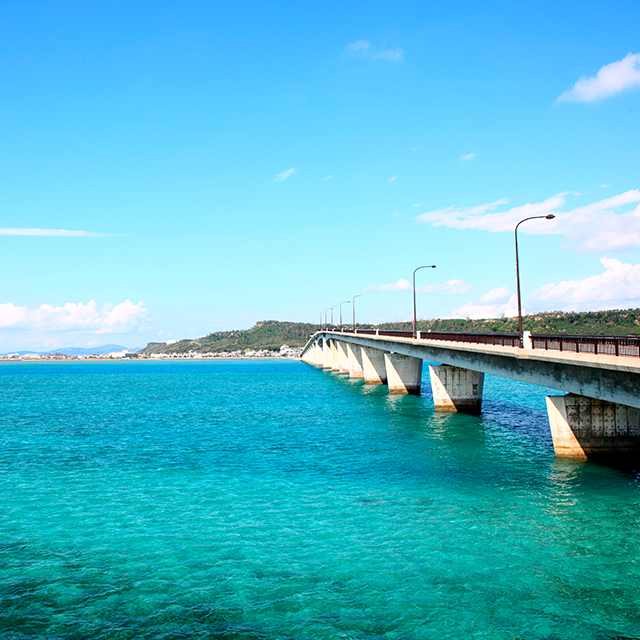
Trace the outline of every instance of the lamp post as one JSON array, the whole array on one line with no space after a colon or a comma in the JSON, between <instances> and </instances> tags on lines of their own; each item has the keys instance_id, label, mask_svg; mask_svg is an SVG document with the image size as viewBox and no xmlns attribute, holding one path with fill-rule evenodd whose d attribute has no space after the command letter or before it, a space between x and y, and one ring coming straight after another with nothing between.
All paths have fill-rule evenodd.
<instances>
[{"instance_id":1,"label":"lamp post","mask_svg":"<svg viewBox=\"0 0 640 640\"><path fill-rule=\"evenodd\" d=\"M333 315L333 310L337 305L333 305L335 306L331 307L331 324L332 328L334 326Z\"/></svg>"},{"instance_id":2,"label":"lamp post","mask_svg":"<svg viewBox=\"0 0 640 640\"><path fill-rule=\"evenodd\" d=\"M329 310L329 308L327 308L324 313L325 318L324 327L325 331L327 328L327 313Z\"/></svg>"},{"instance_id":3,"label":"lamp post","mask_svg":"<svg viewBox=\"0 0 640 640\"><path fill-rule=\"evenodd\" d=\"M349 301L344 301L339 304L340 309L340 326L342 329L342 304L346 304L345 303L349 304L351 302Z\"/></svg>"},{"instance_id":4,"label":"lamp post","mask_svg":"<svg viewBox=\"0 0 640 640\"><path fill-rule=\"evenodd\" d=\"M415 269L413 273L413 337L415 338L417 334L416 331L416 297L415 276L416 272L421 269L428 268L436 268L436 265L428 265L426 266L421 266Z\"/></svg>"},{"instance_id":5,"label":"lamp post","mask_svg":"<svg viewBox=\"0 0 640 640\"><path fill-rule=\"evenodd\" d=\"M524 219L517 223L514 230L515 240L516 273L517 285L518 320L519 336L519 348L524 348L523 339L523 326L522 321L521 298L519 266L518 247L518 241L517 232L518 228L523 222L534 219L545 219L550 220L556 218L552 213L545 216L532 216Z\"/></svg>"},{"instance_id":6,"label":"lamp post","mask_svg":"<svg viewBox=\"0 0 640 640\"><path fill-rule=\"evenodd\" d=\"M355 304L355 298L363 296L361 295L363 294L358 294L353 297L352 302L352 312L353 328L354 332L356 328Z\"/></svg>"}]
</instances>

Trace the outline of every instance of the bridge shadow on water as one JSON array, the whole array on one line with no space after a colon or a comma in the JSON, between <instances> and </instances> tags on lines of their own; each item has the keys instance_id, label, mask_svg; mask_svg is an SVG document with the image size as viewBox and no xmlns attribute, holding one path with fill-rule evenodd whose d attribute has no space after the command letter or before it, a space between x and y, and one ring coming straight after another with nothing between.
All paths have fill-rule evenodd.
<instances>
[{"instance_id":1,"label":"bridge shadow on water","mask_svg":"<svg viewBox=\"0 0 640 640\"><path fill-rule=\"evenodd\" d=\"M572 469L591 465L607 467L635 478L640 478L640 461L638 456L607 458L596 458L586 461L556 460L546 406L546 395L560 395L557 390L538 386L490 375L485 376L482 412L478 415L435 411L428 370L425 365L420 395L389 394L387 385L365 385L361 379L351 379L347 376L330 372L331 378L342 387L341 391L385 413L393 428L404 433L427 437L446 449L452 450L457 447L472 448L480 455L546 459L563 468Z\"/></svg>"}]
</instances>

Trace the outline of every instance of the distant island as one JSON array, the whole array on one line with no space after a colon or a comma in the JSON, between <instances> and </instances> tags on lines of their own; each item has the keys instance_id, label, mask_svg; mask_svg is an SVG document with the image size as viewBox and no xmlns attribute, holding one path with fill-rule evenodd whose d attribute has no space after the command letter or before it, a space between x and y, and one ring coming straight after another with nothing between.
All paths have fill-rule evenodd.
<instances>
[{"instance_id":1,"label":"distant island","mask_svg":"<svg viewBox=\"0 0 640 640\"><path fill-rule=\"evenodd\" d=\"M234 356L250 355L273 356L280 355L283 345L295 350L304 346L310 336L321 327L317 324L289 322L270 320L256 323L251 329L216 332L197 339L185 339L170 343L150 343L138 352L140 356L155 357L160 355L215 354ZM524 329L533 333L572 335L640 335L640 309L628 309L593 312L548 312L528 315L523 318ZM517 318L467 319L444 319L420 320L417 324L418 331L432 331L478 333L518 333ZM398 330L412 330L412 322L397 322L374 325L358 323L358 328L365 329Z\"/></svg>"}]
</instances>

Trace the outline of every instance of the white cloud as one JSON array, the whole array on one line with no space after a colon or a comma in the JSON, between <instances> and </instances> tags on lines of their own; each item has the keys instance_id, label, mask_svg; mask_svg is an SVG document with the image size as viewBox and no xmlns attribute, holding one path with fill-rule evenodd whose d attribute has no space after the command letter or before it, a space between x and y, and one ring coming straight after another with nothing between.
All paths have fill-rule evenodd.
<instances>
[{"instance_id":1,"label":"white cloud","mask_svg":"<svg viewBox=\"0 0 640 640\"><path fill-rule=\"evenodd\" d=\"M414 203L414 204L410 206L414 207L421 207L424 205L421 203Z\"/></svg>"},{"instance_id":2,"label":"white cloud","mask_svg":"<svg viewBox=\"0 0 640 640\"><path fill-rule=\"evenodd\" d=\"M331 179L333 179L333 177L330 173L329 175L321 179L323 180L323 181Z\"/></svg>"},{"instance_id":3,"label":"white cloud","mask_svg":"<svg viewBox=\"0 0 640 640\"><path fill-rule=\"evenodd\" d=\"M400 48L380 50L374 47L370 41L359 40L348 45L345 50L345 55L362 59L373 60L385 60L391 62L398 62L402 61L404 57L404 51Z\"/></svg>"},{"instance_id":4,"label":"white cloud","mask_svg":"<svg viewBox=\"0 0 640 640\"><path fill-rule=\"evenodd\" d=\"M458 279L453 279L441 284L434 284L421 287L416 287L416 291L423 293L431 293L443 295L460 295L469 293L474 287L470 284Z\"/></svg>"},{"instance_id":5,"label":"white cloud","mask_svg":"<svg viewBox=\"0 0 640 640\"><path fill-rule=\"evenodd\" d=\"M129 333L137 330L147 312L142 302L135 304L128 300L116 305L106 304L99 308L95 300L85 303L66 303L61 306L44 304L34 309L18 306L11 303L0 304L0 328L17 331L54 333L61 332L72 334L104 334Z\"/></svg>"},{"instance_id":6,"label":"white cloud","mask_svg":"<svg viewBox=\"0 0 640 640\"><path fill-rule=\"evenodd\" d=\"M530 216L544 216L552 213L558 217L554 220L537 220L528 222L519 229L522 233L553 234L565 235L567 246L588 252L631 249L640 245L640 190L635 189L568 211L563 211L568 192L561 193L544 201L511 208L505 211L494 210L509 201L503 199L484 205L457 208L451 207L421 214L414 219L419 223L430 223L434 226L443 226L460 229L479 229L494 232L512 232L519 221Z\"/></svg>"},{"instance_id":7,"label":"white cloud","mask_svg":"<svg viewBox=\"0 0 640 640\"><path fill-rule=\"evenodd\" d=\"M402 278L395 283L391 284L383 284L378 286L379 291L404 291L412 289L412 284L407 280Z\"/></svg>"},{"instance_id":8,"label":"white cloud","mask_svg":"<svg viewBox=\"0 0 640 640\"><path fill-rule=\"evenodd\" d=\"M605 65L593 77L584 77L577 81L571 89L565 92L559 97L557 101L592 102L606 98L631 88L640 86L640 54L629 54L621 60Z\"/></svg>"},{"instance_id":9,"label":"white cloud","mask_svg":"<svg viewBox=\"0 0 640 640\"><path fill-rule=\"evenodd\" d=\"M397 217L403 214L401 213L403 212L395 212L393 215L393 217Z\"/></svg>"},{"instance_id":10,"label":"white cloud","mask_svg":"<svg viewBox=\"0 0 640 640\"><path fill-rule=\"evenodd\" d=\"M0 236L43 236L66 237L106 237L111 234L96 233L87 231L79 230L53 229L27 228L0 228Z\"/></svg>"},{"instance_id":11,"label":"white cloud","mask_svg":"<svg viewBox=\"0 0 640 640\"><path fill-rule=\"evenodd\" d=\"M392 182L396 180L398 176L396 175L393 176L387 180L388 183Z\"/></svg>"},{"instance_id":12,"label":"white cloud","mask_svg":"<svg viewBox=\"0 0 640 640\"><path fill-rule=\"evenodd\" d=\"M479 155L478 153L472 152L465 155L460 156L460 161L463 162L469 161L474 159L478 157Z\"/></svg>"},{"instance_id":13,"label":"white cloud","mask_svg":"<svg viewBox=\"0 0 640 640\"><path fill-rule=\"evenodd\" d=\"M296 171L295 167L292 167L292 168L276 175L273 181L274 182L279 182L287 180L287 179L293 175Z\"/></svg>"},{"instance_id":14,"label":"white cloud","mask_svg":"<svg viewBox=\"0 0 640 640\"><path fill-rule=\"evenodd\" d=\"M464 318L470 317L475 318L512 317L517 315L517 298L507 287L503 286L492 290L475 301L465 304L452 312L452 316Z\"/></svg>"},{"instance_id":15,"label":"white cloud","mask_svg":"<svg viewBox=\"0 0 640 640\"><path fill-rule=\"evenodd\" d=\"M469 293L472 289L472 285L456 278L443 283L439 284L433 284L420 287L416 287L416 291L420 293L430 293L438 295L457 295ZM387 284L382 284L377 286L370 284L366 290L393 291L412 291L412 283L406 279L402 278L395 283Z\"/></svg>"},{"instance_id":16,"label":"white cloud","mask_svg":"<svg viewBox=\"0 0 640 640\"><path fill-rule=\"evenodd\" d=\"M536 289L528 299L531 304L541 309L554 309L566 311L597 310L626 307L640 307L640 264L633 265L616 259L604 257L599 260L605 268L603 273L591 276L581 280L562 281L558 284L550 283Z\"/></svg>"}]
</instances>

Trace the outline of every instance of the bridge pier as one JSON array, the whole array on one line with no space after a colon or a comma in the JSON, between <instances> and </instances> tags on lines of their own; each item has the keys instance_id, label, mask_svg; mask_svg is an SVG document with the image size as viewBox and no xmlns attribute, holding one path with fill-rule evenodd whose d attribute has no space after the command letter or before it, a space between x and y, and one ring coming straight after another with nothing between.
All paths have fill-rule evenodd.
<instances>
[{"instance_id":1,"label":"bridge pier","mask_svg":"<svg viewBox=\"0 0 640 640\"><path fill-rule=\"evenodd\" d=\"M582 459L593 457L603 457L614 454L631 455L637 453L640 418L640 409L592 398L571 394L561 396L547 396L546 401L555 453L556 457Z\"/></svg>"},{"instance_id":2,"label":"bridge pier","mask_svg":"<svg viewBox=\"0 0 640 640\"><path fill-rule=\"evenodd\" d=\"M323 351L323 370L332 370L332 359L331 340L324 338Z\"/></svg>"},{"instance_id":3,"label":"bridge pier","mask_svg":"<svg viewBox=\"0 0 640 640\"><path fill-rule=\"evenodd\" d=\"M390 352L391 353L384 352L384 359L388 385L390 394L411 394L420 395L422 372L422 359Z\"/></svg>"},{"instance_id":4,"label":"bridge pier","mask_svg":"<svg viewBox=\"0 0 640 640\"><path fill-rule=\"evenodd\" d=\"M361 347L350 343L346 343L349 366L349 374L350 378L364 378L362 359Z\"/></svg>"},{"instance_id":5,"label":"bridge pier","mask_svg":"<svg viewBox=\"0 0 640 640\"><path fill-rule=\"evenodd\" d=\"M349 365L347 351L347 343L340 341L336 341L336 346L338 354L338 369L339 373L344 375L349 374Z\"/></svg>"},{"instance_id":6,"label":"bridge pier","mask_svg":"<svg viewBox=\"0 0 640 640\"><path fill-rule=\"evenodd\" d=\"M309 364L314 364L315 366L315 346L313 346L312 349L308 350L308 352L304 354L302 354L301 359Z\"/></svg>"},{"instance_id":7,"label":"bridge pier","mask_svg":"<svg viewBox=\"0 0 640 640\"><path fill-rule=\"evenodd\" d=\"M331 339L330 343L331 349L331 370L335 372L339 372L339 357L337 343L337 339Z\"/></svg>"},{"instance_id":8,"label":"bridge pier","mask_svg":"<svg viewBox=\"0 0 640 640\"><path fill-rule=\"evenodd\" d=\"M361 348L363 372L364 380L366 384L386 384L387 376L385 364L384 351L375 348L362 346Z\"/></svg>"},{"instance_id":9,"label":"bridge pier","mask_svg":"<svg viewBox=\"0 0 640 640\"><path fill-rule=\"evenodd\" d=\"M460 412L474 414L480 413L482 400L484 373L474 371L450 365L439 365L437 366L429 366L431 384L434 402L435 410L443 412Z\"/></svg>"}]
</instances>

